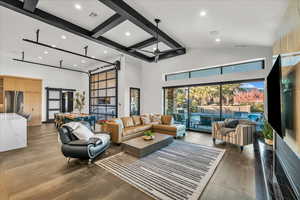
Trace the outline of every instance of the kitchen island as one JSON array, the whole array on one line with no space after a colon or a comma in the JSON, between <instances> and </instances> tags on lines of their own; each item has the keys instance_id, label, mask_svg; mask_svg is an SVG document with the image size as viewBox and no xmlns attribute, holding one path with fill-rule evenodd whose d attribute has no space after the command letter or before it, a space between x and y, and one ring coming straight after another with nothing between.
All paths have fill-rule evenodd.
<instances>
[{"instance_id":1,"label":"kitchen island","mask_svg":"<svg viewBox=\"0 0 300 200\"><path fill-rule=\"evenodd\" d=\"M0 152L2 152L15 149L23 148L27 146L27 120L23 117L15 113L0 113Z\"/></svg>"}]
</instances>

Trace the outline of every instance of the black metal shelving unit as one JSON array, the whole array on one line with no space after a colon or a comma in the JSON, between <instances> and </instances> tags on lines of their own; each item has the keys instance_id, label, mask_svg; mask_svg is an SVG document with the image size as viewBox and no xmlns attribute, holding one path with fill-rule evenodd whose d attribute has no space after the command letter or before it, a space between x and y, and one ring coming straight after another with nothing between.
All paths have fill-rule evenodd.
<instances>
[{"instance_id":1,"label":"black metal shelving unit","mask_svg":"<svg viewBox=\"0 0 300 200\"><path fill-rule=\"evenodd\" d=\"M118 101L118 70L114 68L115 69L111 69L91 74L89 80L89 91L90 89L89 96L90 94L89 103L89 110L90 114L96 115L97 120L105 120L117 117L118 115L117 103Z\"/></svg>"}]
</instances>

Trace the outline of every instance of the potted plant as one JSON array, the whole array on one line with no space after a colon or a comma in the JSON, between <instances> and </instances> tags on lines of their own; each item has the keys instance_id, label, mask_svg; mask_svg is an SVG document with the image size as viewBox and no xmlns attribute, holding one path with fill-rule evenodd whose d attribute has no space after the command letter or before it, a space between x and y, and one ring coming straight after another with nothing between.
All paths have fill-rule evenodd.
<instances>
[{"instance_id":1,"label":"potted plant","mask_svg":"<svg viewBox=\"0 0 300 200\"><path fill-rule=\"evenodd\" d=\"M97 122L101 125L100 130L101 128L101 132L108 132L108 128L107 123L108 120L100 120Z\"/></svg>"},{"instance_id":2,"label":"potted plant","mask_svg":"<svg viewBox=\"0 0 300 200\"><path fill-rule=\"evenodd\" d=\"M144 134L143 139L146 140L153 140L155 137L153 132L149 130L147 131L145 131Z\"/></svg>"},{"instance_id":3,"label":"potted plant","mask_svg":"<svg viewBox=\"0 0 300 200\"><path fill-rule=\"evenodd\" d=\"M262 134L264 138L266 144L271 145L273 145L273 130L271 126L267 121L268 120L264 120L264 126L263 124Z\"/></svg>"},{"instance_id":4,"label":"potted plant","mask_svg":"<svg viewBox=\"0 0 300 200\"><path fill-rule=\"evenodd\" d=\"M83 109L85 105L85 93L83 90L82 95L80 92L76 92L75 95L75 101L74 99L75 103L75 109L77 109L81 115Z\"/></svg>"}]
</instances>

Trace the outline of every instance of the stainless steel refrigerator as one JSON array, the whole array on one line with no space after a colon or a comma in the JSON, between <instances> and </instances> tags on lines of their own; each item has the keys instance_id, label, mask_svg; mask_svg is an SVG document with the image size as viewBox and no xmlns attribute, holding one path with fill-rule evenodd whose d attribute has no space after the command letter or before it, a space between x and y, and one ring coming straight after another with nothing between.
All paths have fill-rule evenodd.
<instances>
[{"instance_id":1,"label":"stainless steel refrigerator","mask_svg":"<svg viewBox=\"0 0 300 200\"><path fill-rule=\"evenodd\" d=\"M3 110L7 113L23 113L24 109L24 96L23 92L17 91L5 91L5 110Z\"/></svg>"}]
</instances>

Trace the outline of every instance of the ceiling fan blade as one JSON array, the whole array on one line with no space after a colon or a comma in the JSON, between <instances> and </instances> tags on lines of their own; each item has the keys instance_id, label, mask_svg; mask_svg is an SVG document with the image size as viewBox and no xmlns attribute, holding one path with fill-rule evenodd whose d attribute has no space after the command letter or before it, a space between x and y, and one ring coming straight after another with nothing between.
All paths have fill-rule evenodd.
<instances>
[{"instance_id":1,"label":"ceiling fan blade","mask_svg":"<svg viewBox=\"0 0 300 200\"><path fill-rule=\"evenodd\" d=\"M154 52L146 50L138 49L130 49L134 51L139 51L147 53L150 53L155 55Z\"/></svg>"},{"instance_id":2,"label":"ceiling fan blade","mask_svg":"<svg viewBox=\"0 0 300 200\"><path fill-rule=\"evenodd\" d=\"M171 52L175 52L179 50L183 50L185 48L174 48L176 49L164 50L166 51L161 51L160 54L170 53Z\"/></svg>"},{"instance_id":3,"label":"ceiling fan blade","mask_svg":"<svg viewBox=\"0 0 300 200\"><path fill-rule=\"evenodd\" d=\"M160 56L158 53L155 57L155 63L157 63L159 59L159 55Z\"/></svg>"}]
</instances>

